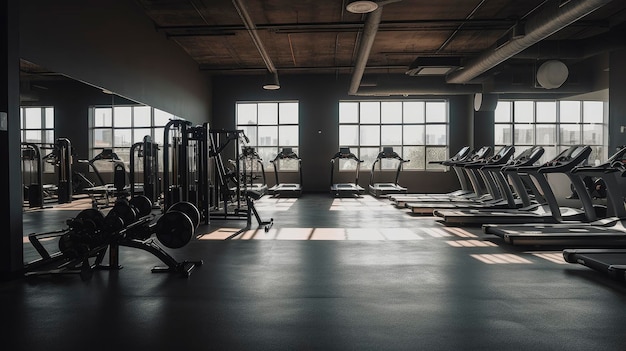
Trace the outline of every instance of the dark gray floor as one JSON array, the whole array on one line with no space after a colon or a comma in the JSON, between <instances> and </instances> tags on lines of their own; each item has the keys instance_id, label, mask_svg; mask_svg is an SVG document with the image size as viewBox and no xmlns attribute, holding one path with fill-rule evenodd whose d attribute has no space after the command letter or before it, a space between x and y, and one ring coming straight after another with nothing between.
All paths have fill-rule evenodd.
<instances>
[{"instance_id":1,"label":"dark gray floor","mask_svg":"<svg viewBox=\"0 0 626 351\"><path fill-rule=\"evenodd\" d=\"M123 248L121 252L122 271L96 272L90 281L82 281L76 276L42 276L0 283L3 325L0 334L4 350L375 350L626 350L626 286L582 266L560 263L558 252L534 252L515 249L483 235L477 227L458 231L443 228L431 218L415 217L395 208L364 205L336 207L328 195L305 195L284 212L272 204L259 203L259 210L264 218L274 217L276 228L381 228L401 232L408 228L419 240L365 241L361 240L323 241L259 240L236 241L194 240L187 247L170 252L179 259L201 259L205 262L188 279L172 274L152 274L149 269L160 262L145 251ZM70 212L50 211L24 214L26 231L64 219ZM222 223L214 221L211 228L201 227L198 232L210 232L218 226L237 226L239 222ZM551 254L553 262L535 253ZM488 264L477 258L493 262L515 262Z\"/></svg>"}]
</instances>

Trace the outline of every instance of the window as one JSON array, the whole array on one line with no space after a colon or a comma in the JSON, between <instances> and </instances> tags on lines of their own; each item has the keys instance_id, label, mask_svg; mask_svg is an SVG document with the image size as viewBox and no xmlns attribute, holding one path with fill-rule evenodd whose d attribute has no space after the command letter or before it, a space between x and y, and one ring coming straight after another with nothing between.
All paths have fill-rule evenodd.
<instances>
[{"instance_id":1,"label":"window","mask_svg":"<svg viewBox=\"0 0 626 351\"><path fill-rule=\"evenodd\" d=\"M605 103L601 101L508 101L504 100L498 102L495 112L495 134L494 143L499 147L506 145L515 145L517 154L532 145L540 145L544 147L545 152L541 162L546 162L571 145L584 144L592 147L593 151L589 159L589 163L601 162L607 158L607 148L605 138L606 122Z\"/></svg>"},{"instance_id":2,"label":"window","mask_svg":"<svg viewBox=\"0 0 626 351\"><path fill-rule=\"evenodd\" d=\"M44 144L55 144L54 121L54 107L21 107L20 110L21 132L21 141L37 144L41 147ZM43 172L50 173L55 171L53 164L46 162L44 163ZM41 156L43 157L52 151L48 148L41 150Z\"/></svg>"},{"instance_id":3,"label":"window","mask_svg":"<svg viewBox=\"0 0 626 351\"><path fill-rule=\"evenodd\" d=\"M339 143L341 147L347 147L364 162L360 167L367 169L371 167L382 147L389 146L403 158L411 161L403 165L404 170L426 170L445 169L441 166L427 163L430 161L447 159L448 150L448 102L443 100L406 100L404 101L345 101L339 103ZM395 170L397 164L391 161L381 163L382 169ZM340 169L354 169L354 164L340 162Z\"/></svg>"},{"instance_id":4,"label":"window","mask_svg":"<svg viewBox=\"0 0 626 351\"><path fill-rule=\"evenodd\" d=\"M249 141L249 146L254 147L256 151L262 159L265 168L271 167L269 161L274 159L279 152L285 147L291 147L296 154L299 154L298 150L299 142L299 106L298 102L287 101L283 102L240 102L236 103L236 124L238 130L243 130ZM294 159L292 162L288 161L281 162L279 166L281 171L294 171L298 169L297 163Z\"/></svg>"},{"instance_id":5,"label":"window","mask_svg":"<svg viewBox=\"0 0 626 351\"><path fill-rule=\"evenodd\" d=\"M92 157L100 153L103 149L108 148L112 149L123 161L128 162L130 159L130 149L133 144L142 141L145 135L149 135L156 142L163 146L163 127L167 124L170 119L177 119L178 117L157 109L148 106L138 105L133 106L101 106L93 107L92 111L91 146Z\"/></svg>"}]
</instances>

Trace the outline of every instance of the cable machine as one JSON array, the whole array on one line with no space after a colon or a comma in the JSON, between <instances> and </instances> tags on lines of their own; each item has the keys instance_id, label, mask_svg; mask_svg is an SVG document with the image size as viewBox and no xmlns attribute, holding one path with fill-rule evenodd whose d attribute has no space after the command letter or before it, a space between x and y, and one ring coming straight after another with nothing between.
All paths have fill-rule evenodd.
<instances>
[{"instance_id":1,"label":"cable machine","mask_svg":"<svg viewBox=\"0 0 626 351\"><path fill-rule=\"evenodd\" d=\"M163 163L163 191L164 197L163 211L167 211L173 204L183 201L192 203L198 208L202 220L207 224L209 223L210 201L209 159L208 122L194 128L188 121L178 119L169 121L164 128Z\"/></svg>"},{"instance_id":2,"label":"cable machine","mask_svg":"<svg viewBox=\"0 0 626 351\"><path fill-rule=\"evenodd\" d=\"M159 164L158 160L159 144L152 142L151 136L145 135L142 142L136 143L132 145L130 155L130 169L129 173L130 191L131 197L142 194L148 198L152 202L153 206L158 206L161 193L161 186L159 174ZM135 181L138 169L142 179L141 188Z\"/></svg>"},{"instance_id":3,"label":"cable machine","mask_svg":"<svg viewBox=\"0 0 626 351\"><path fill-rule=\"evenodd\" d=\"M53 151L41 157L42 162L48 163L54 165L57 176L57 182L55 186L43 186L45 193L45 187L51 192L55 192L57 197L58 204L71 203L73 194L72 169L72 151L71 142L66 138L57 138L54 144L42 144L39 146L40 150L51 150Z\"/></svg>"},{"instance_id":4,"label":"cable machine","mask_svg":"<svg viewBox=\"0 0 626 351\"><path fill-rule=\"evenodd\" d=\"M22 174L23 178L24 198L28 203L28 208L43 208L44 202L44 195L42 173L43 173L41 152L39 146L33 143L22 142L21 146L22 158ZM28 181L24 178L28 174Z\"/></svg>"},{"instance_id":5,"label":"cable machine","mask_svg":"<svg viewBox=\"0 0 626 351\"><path fill-rule=\"evenodd\" d=\"M246 226L227 238L231 239L251 228L252 215L256 218L258 225L268 231L273 224L273 219L263 222L254 205L254 200L258 200L262 194L252 189L242 189L240 180L241 172L239 162L235 162L235 170L231 170L226 167L222 157L229 147L233 147L234 159L240 160L241 141L248 143L249 141L242 130L210 130L209 134L210 150L209 155L214 161L215 173L217 180L214 186L214 193L215 197L212 202L212 210L210 214L212 218L225 220L234 219L246 219Z\"/></svg>"}]
</instances>

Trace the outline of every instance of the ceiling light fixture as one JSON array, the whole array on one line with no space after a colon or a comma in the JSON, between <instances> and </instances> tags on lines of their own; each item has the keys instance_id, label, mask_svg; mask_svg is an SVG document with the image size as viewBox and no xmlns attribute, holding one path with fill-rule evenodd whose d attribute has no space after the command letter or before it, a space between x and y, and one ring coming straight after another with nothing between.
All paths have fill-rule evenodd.
<instances>
[{"instance_id":1,"label":"ceiling light fixture","mask_svg":"<svg viewBox=\"0 0 626 351\"><path fill-rule=\"evenodd\" d=\"M280 85L277 73L275 72L270 72L268 71L265 76L265 79L263 85L263 89L268 90L276 90L280 89Z\"/></svg>"},{"instance_id":2,"label":"ceiling light fixture","mask_svg":"<svg viewBox=\"0 0 626 351\"><path fill-rule=\"evenodd\" d=\"M357 0L351 1L346 5L346 10L351 13L360 14L369 13L375 11L380 6L376 2L372 1L362 0Z\"/></svg>"}]
</instances>

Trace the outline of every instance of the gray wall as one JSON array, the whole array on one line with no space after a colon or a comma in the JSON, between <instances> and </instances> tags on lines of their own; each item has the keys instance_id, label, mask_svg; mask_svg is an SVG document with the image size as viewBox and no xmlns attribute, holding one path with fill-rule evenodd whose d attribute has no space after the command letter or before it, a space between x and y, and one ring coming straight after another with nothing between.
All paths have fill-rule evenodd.
<instances>
[{"instance_id":1,"label":"gray wall","mask_svg":"<svg viewBox=\"0 0 626 351\"><path fill-rule=\"evenodd\" d=\"M298 100L300 109L300 156L303 160L303 187L305 191L318 192L328 191L330 179L330 159L338 150L338 101L343 100L364 100L347 95L350 76L318 75L281 75L281 89L276 91L264 91L261 87L263 77L251 76L228 76L214 77L213 114L213 123L210 128L235 129L235 102L242 101L285 100ZM450 106L450 152L454 153L463 146L473 142L473 113L470 96L449 96ZM453 172L442 173L406 171L401 174L400 183L413 192L437 192L457 189L459 185ZM364 186L369 182L369 170L362 170L359 183ZM338 181L354 181L354 174L340 174ZM274 184L271 168L268 177L268 183Z\"/></svg>"},{"instance_id":2,"label":"gray wall","mask_svg":"<svg viewBox=\"0 0 626 351\"><path fill-rule=\"evenodd\" d=\"M610 54L610 70L609 93L609 136L608 140L609 144L609 155L613 153L619 145L626 145L626 128L622 132L622 126L626 126L626 64L626 50L615 51Z\"/></svg>"},{"instance_id":3,"label":"gray wall","mask_svg":"<svg viewBox=\"0 0 626 351\"><path fill-rule=\"evenodd\" d=\"M66 0L61 7L58 2L45 0L21 0L20 5L20 54L22 58L73 78L114 92L125 97L163 110L197 123L201 123L210 120L211 102L210 78L198 70L197 64L175 43L166 39L164 35L155 31L153 24L133 0Z\"/></svg>"}]
</instances>

